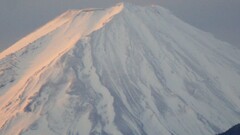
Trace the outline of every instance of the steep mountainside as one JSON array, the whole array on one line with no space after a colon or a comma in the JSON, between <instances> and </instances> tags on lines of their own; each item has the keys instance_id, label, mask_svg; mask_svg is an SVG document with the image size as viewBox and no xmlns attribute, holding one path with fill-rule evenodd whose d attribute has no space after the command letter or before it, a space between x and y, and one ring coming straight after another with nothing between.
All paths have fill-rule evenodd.
<instances>
[{"instance_id":1,"label":"steep mountainside","mask_svg":"<svg viewBox=\"0 0 240 135\"><path fill-rule=\"evenodd\" d=\"M7 135L19 134L24 135L125 135L211 135L223 132L240 121L240 50L224 42L217 40L211 35L201 31L183 22L174 16L168 11L158 6L148 7L141 7L129 4L119 4L114 7L106 9L97 9L75 10L68 11L18 42L4 52L0 54L0 135Z\"/></svg>"}]
</instances>

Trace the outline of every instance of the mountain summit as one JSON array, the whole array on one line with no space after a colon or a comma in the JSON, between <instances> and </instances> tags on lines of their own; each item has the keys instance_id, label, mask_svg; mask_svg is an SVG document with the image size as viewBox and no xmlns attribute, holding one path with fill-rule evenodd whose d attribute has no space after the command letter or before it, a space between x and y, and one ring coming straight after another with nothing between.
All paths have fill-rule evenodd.
<instances>
[{"instance_id":1,"label":"mountain summit","mask_svg":"<svg viewBox=\"0 0 240 135\"><path fill-rule=\"evenodd\" d=\"M211 135L222 132L240 121L240 50L224 42L218 40L208 33L199 30L185 23L177 18L168 11L158 6L143 7L122 3L107 9L96 9L70 10L24 38L0 54L0 135L13 135L17 134L26 135Z\"/></svg>"}]
</instances>

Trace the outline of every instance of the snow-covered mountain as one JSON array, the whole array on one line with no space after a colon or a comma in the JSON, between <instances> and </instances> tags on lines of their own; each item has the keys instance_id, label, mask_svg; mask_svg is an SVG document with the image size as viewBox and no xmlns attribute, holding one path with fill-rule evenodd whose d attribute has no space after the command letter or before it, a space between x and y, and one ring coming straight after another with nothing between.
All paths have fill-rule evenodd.
<instances>
[{"instance_id":1,"label":"snow-covered mountain","mask_svg":"<svg viewBox=\"0 0 240 135\"><path fill-rule=\"evenodd\" d=\"M158 6L143 7L122 3L107 9L70 10L24 38L0 54L0 135L131 135L211 135L219 133L240 122L240 50L224 42L218 40L208 33L199 30L185 23L174 16L169 11Z\"/></svg>"}]
</instances>

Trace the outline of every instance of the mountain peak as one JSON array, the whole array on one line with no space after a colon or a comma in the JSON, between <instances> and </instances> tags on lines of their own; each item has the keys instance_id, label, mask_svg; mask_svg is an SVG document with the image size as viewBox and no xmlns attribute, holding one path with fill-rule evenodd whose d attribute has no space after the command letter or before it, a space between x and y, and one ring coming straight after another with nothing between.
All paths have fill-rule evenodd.
<instances>
[{"instance_id":1,"label":"mountain peak","mask_svg":"<svg viewBox=\"0 0 240 135\"><path fill-rule=\"evenodd\" d=\"M126 2L121 2L112 7L104 9L93 8L81 9L82 10L75 9L69 10L65 12L56 18L27 36L20 40L16 43L1 53L0 54L0 59L2 59L6 56L25 48L28 45L36 41L45 35L53 32L59 28L73 21L77 20L81 20L82 21L81 17L86 16L84 17L90 16L94 16L100 22L96 22L97 23L95 29L92 26L90 31L94 31L102 27L103 25L101 24L106 24L116 15L120 13L125 9L131 12L137 12L137 10L145 9L146 8L151 9L151 7L143 7L139 6ZM84 32L87 33L92 33L90 32ZM161 7L155 6L156 7L160 8ZM91 20L91 22L95 22L94 21Z\"/></svg>"},{"instance_id":2,"label":"mountain peak","mask_svg":"<svg viewBox=\"0 0 240 135\"><path fill-rule=\"evenodd\" d=\"M1 53L0 54L0 59L2 59L8 55L9 55L22 49L23 49L32 43L40 39L44 36L53 32L64 26L69 25L74 25L70 23L73 23L78 24L78 27L82 27L79 24L87 26L82 29L79 29L78 33L82 33L81 34L82 37L84 33L85 35L89 34L94 31L101 28L101 27L109 21L110 21L112 17L120 12L124 7L124 3L120 3L115 6L110 8L104 9L99 9L91 8L79 10L69 10L65 12L58 17L53 20L34 32L24 38L16 43L6 50ZM91 24L94 26L89 26L87 25ZM80 34L79 36L78 40L80 38ZM75 21L78 20L78 22Z\"/></svg>"}]
</instances>

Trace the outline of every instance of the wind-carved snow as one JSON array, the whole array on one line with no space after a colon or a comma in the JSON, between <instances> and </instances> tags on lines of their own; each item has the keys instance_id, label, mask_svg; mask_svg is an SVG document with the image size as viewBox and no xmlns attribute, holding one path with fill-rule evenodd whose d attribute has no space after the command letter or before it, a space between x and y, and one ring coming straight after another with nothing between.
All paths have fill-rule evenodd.
<instances>
[{"instance_id":1,"label":"wind-carved snow","mask_svg":"<svg viewBox=\"0 0 240 135\"><path fill-rule=\"evenodd\" d=\"M150 7L140 7L129 4L118 4L117 6L107 9L70 10L14 45L0 55L0 128L0 134L9 135L15 134L30 135L40 135L44 134L55 135L61 134L74 135L161 135L210 135L222 132L240 121L240 50L224 42L217 40L209 34L196 29L186 24L175 17L168 11L158 6Z\"/></svg>"}]
</instances>

